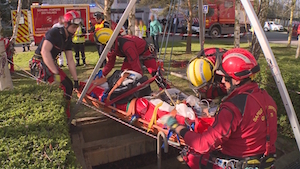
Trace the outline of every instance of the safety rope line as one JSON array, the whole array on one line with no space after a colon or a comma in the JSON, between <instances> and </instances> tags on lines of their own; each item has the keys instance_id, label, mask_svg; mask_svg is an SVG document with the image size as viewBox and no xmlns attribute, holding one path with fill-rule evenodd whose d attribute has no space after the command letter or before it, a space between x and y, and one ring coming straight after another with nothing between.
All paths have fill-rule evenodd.
<instances>
[{"instance_id":1,"label":"safety rope line","mask_svg":"<svg viewBox=\"0 0 300 169\"><path fill-rule=\"evenodd\" d=\"M170 35L172 25L169 21L169 19L173 19L171 18L173 15L175 10L175 6L176 0L174 0L173 3L172 7L171 5L170 8L171 9L169 14L168 15L168 19L167 24L170 23L169 29L168 32L166 41L165 45L165 49L164 53L163 62L165 61L166 52L168 43L169 42L169 38L171 34ZM163 44L164 42L162 41L161 43ZM166 30L167 25L165 28Z\"/></svg>"},{"instance_id":2,"label":"safety rope line","mask_svg":"<svg viewBox=\"0 0 300 169\"><path fill-rule=\"evenodd\" d=\"M98 112L109 118L110 118L122 124L139 132L155 139L157 139L157 136L156 136L141 129L135 126L123 121L120 119L102 111L84 102L80 102L81 104ZM25 72L25 73L30 75L31 76L21 74L16 72L16 74L17 74L23 77L26 77L33 80L37 80L43 82L45 84L50 86L51 87L50 89L54 86L49 83L48 83L36 78L36 77L24 69L17 65L12 62L9 62L20 68L20 70ZM64 96L65 95L76 101L76 102L80 100L64 92ZM171 144L168 144L171 146L179 150L182 150L182 148ZM73 119L74 118L70 118L70 123ZM70 114L74 114L74 115L76 114L72 113Z\"/></svg>"},{"instance_id":3,"label":"safety rope line","mask_svg":"<svg viewBox=\"0 0 300 169\"><path fill-rule=\"evenodd\" d=\"M29 72L17 65L13 62L7 59L8 62L16 66L21 70L25 72L27 74L32 78L35 80L37 80L39 82L46 83L48 83L39 79Z\"/></svg>"},{"instance_id":4,"label":"safety rope line","mask_svg":"<svg viewBox=\"0 0 300 169\"><path fill-rule=\"evenodd\" d=\"M175 36L172 37L171 49L169 63L168 71L166 80L167 78L168 80L169 75L171 71L170 69L171 65L171 61L173 52L174 43L175 39L174 40ZM174 29L173 32L175 34L177 29L177 25L175 22L175 27L172 29ZM176 18L173 19L177 19L176 22L177 22L178 18L177 18L178 14L178 10L176 10ZM174 9L175 11L176 4L175 2L174 5ZM179 3L178 1L177 4ZM173 14L172 16L174 17ZM173 22L172 25L174 24Z\"/></svg>"},{"instance_id":5,"label":"safety rope line","mask_svg":"<svg viewBox=\"0 0 300 169\"><path fill-rule=\"evenodd\" d=\"M158 58L159 60L163 46L164 38L165 38L167 29L169 25L170 14L173 4L174 1L175 3L175 0L171 0L168 13L167 22L164 29L163 37L161 43L161 45ZM164 56L165 58L165 53ZM169 32L170 34L170 31ZM169 34L168 35L169 37Z\"/></svg>"}]
</instances>

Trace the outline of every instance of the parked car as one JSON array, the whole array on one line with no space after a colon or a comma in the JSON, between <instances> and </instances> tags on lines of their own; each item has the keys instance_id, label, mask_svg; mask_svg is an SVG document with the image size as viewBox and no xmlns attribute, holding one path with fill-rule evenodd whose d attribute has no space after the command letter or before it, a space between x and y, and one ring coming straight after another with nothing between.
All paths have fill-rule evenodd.
<instances>
[{"instance_id":1,"label":"parked car","mask_svg":"<svg viewBox=\"0 0 300 169\"><path fill-rule=\"evenodd\" d=\"M296 24L294 24L292 30L292 37L297 38L298 38L298 37L300 34L300 24L298 23ZM288 33L289 35L289 32Z\"/></svg>"},{"instance_id":2,"label":"parked car","mask_svg":"<svg viewBox=\"0 0 300 169\"><path fill-rule=\"evenodd\" d=\"M283 26L275 22L271 21L267 21L266 23L265 21L264 30L265 31L283 31L284 30Z\"/></svg>"},{"instance_id":3,"label":"parked car","mask_svg":"<svg viewBox=\"0 0 300 169\"><path fill-rule=\"evenodd\" d=\"M192 33L195 34L199 34L200 30L199 25L199 23L193 23L191 29L192 29ZM188 32L188 27L187 30Z\"/></svg>"}]
</instances>

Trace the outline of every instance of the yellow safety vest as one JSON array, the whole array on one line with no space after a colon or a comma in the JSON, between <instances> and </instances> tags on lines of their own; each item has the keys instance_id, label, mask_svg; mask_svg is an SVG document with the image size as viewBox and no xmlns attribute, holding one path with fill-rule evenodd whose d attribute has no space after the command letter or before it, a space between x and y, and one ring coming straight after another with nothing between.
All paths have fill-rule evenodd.
<instances>
[{"instance_id":1,"label":"yellow safety vest","mask_svg":"<svg viewBox=\"0 0 300 169\"><path fill-rule=\"evenodd\" d=\"M85 36L79 36L82 35L82 28L83 27L79 26L74 35L72 40L74 44L75 43L84 43L85 41Z\"/></svg>"},{"instance_id":2,"label":"yellow safety vest","mask_svg":"<svg viewBox=\"0 0 300 169\"><path fill-rule=\"evenodd\" d=\"M96 23L95 26L95 31L96 31L104 27L104 20L100 23Z\"/></svg>"},{"instance_id":3,"label":"yellow safety vest","mask_svg":"<svg viewBox=\"0 0 300 169\"><path fill-rule=\"evenodd\" d=\"M142 37L146 38L147 37L146 33L147 29L146 25L142 26L139 25L139 28L140 32L144 32L143 33Z\"/></svg>"}]
</instances>

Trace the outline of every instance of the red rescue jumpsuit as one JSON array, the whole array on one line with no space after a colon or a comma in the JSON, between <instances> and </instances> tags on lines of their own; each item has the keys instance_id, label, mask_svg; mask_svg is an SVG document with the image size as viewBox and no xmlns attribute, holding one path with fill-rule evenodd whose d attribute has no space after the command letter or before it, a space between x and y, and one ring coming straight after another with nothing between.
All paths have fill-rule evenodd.
<instances>
[{"instance_id":1,"label":"red rescue jumpsuit","mask_svg":"<svg viewBox=\"0 0 300 169\"><path fill-rule=\"evenodd\" d=\"M10 44L10 42L8 38L4 38L4 40L5 50L7 55L7 59L12 62L13 62L13 49L14 51L12 44ZM14 64L9 62L8 64L10 65L10 72L13 73L14 71Z\"/></svg>"},{"instance_id":2,"label":"red rescue jumpsuit","mask_svg":"<svg viewBox=\"0 0 300 169\"><path fill-rule=\"evenodd\" d=\"M260 89L256 82L252 82L235 89L228 97L224 99L220 106L219 112L216 116L215 121L211 127L201 134L189 131L184 128L180 134L184 139L185 143L195 150L197 152L201 154L206 154L221 147L221 153L229 157L242 158L257 156L262 156L267 151L266 147L269 146L268 153L276 153L275 143L277 136L277 107L271 96L265 91ZM199 168L199 161L201 156L193 156L192 158L188 158L187 164L193 169ZM266 114L269 125L269 132L270 140L267 145L267 133ZM201 164L206 165L207 161L202 158ZM214 168L218 168L215 165Z\"/></svg>"},{"instance_id":3,"label":"red rescue jumpsuit","mask_svg":"<svg viewBox=\"0 0 300 169\"><path fill-rule=\"evenodd\" d=\"M118 36L110 52L108 53L107 58L107 63L103 69L103 75L105 76L111 71L115 64L116 58L116 56L123 57L125 58L122 66L121 70L125 70L126 69L135 71L143 75L142 67L141 66L140 59L143 59L143 63L147 68L148 72L153 75L157 70L157 66L158 67L156 62L155 55L150 52L148 48L147 42L145 40L138 37L136 36L127 35L123 36Z\"/></svg>"}]
</instances>

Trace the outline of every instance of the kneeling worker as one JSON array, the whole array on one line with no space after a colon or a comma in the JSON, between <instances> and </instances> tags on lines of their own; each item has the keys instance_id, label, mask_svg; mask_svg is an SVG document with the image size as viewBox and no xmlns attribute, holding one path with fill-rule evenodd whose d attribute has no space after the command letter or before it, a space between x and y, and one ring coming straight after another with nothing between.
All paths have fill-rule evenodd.
<instances>
[{"instance_id":1,"label":"kneeling worker","mask_svg":"<svg viewBox=\"0 0 300 169\"><path fill-rule=\"evenodd\" d=\"M270 95L264 90L260 89L257 83L252 80L254 75L260 71L259 65L253 55L245 49L236 48L228 51L223 55L223 60L216 73L222 76L222 82L225 86L229 95L223 99L213 124L207 130L200 134L192 131L184 126L178 124L175 118L167 114L161 118L161 122L180 135L184 139L185 143L195 151L200 154L198 158L194 158L194 163L189 163L190 168L195 169L200 167L205 168L224 169L224 168L247 169L259 168L260 169L270 169L274 167L276 149L275 144L277 136L277 108L276 104ZM208 155L209 152L210 158L203 155Z\"/></svg>"},{"instance_id":2,"label":"kneeling worker","mask_svg":"<svg viewBox=\"0 0 300 169\"><path fill-rule=\"evenodd\" d=\"M190 83L190 86L197 95L201 95L201 98L211 99L215 99L217 97L222 96L220 97L227 95L227 92L225 88L225 85L221 83L222 78L223 77L215 73L216 69L222 61L223 57L223 55L227 50L220 48L205 48L204 50L200 51L198 55L190 61L187 67L187 77Z\"/></svg>"},{"instance_id":3,"label":"kneeling worker","mask_svg":"<svg viewBox=\"0 0 300 169\"><path fill-rule=\"evenodd\" d=\"M132 70L139 73L143 75L142 67L141 63L146 66L149 73L153 76L155 76L157 72L158 66L156 62L156 57L155 50L153 46L148 44L145 40L133 35L124 35L126 36L119 35L116 39L110 51L107 55L107 63L103 69L103 75L105 76L111 71L115 64L116 56L124 57L124 61L121 70ZM113 32L110 28L102 28L97 33L97 37L98 41L104 45L108 42ZM163 79L161 83L157 85L162 88L169 88L169 85Z\"/></svg>"}]
</instances>

